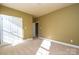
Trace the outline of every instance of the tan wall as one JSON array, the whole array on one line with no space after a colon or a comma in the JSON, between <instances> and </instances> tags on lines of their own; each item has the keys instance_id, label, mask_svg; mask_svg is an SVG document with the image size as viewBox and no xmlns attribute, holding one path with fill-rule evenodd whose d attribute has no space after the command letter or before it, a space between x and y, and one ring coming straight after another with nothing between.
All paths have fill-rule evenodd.
<instances>
[{"instance_id":1,"label":"tan wall","mask_svg":"<svg viewBox=\"0 0 79 59\"><path fill-rule=\"evenodd\" d=\"M43 37L48 38L59 41L68 43L72 44L79 45L79 4L74 4L74 5L61 9L56 11L43 16L39 17L39 35ZM73 40L73 42L72 43L69 41Z\"/></svg>"},{"instance_id":2,"label":"tan wall","mask_svg":"<svg viewBox=\"0 0 79 59\"><path fill-rule=\"evenodd\" d=\"M23 28L24 32L23 30L24 34L24 39L29 38L33 37L32 36L32 16L23 12L18 11L7 7L1 6L0 7L0 14L4 14L13 16L22 17L23 19Z\"/></svg>"}]
</instances>

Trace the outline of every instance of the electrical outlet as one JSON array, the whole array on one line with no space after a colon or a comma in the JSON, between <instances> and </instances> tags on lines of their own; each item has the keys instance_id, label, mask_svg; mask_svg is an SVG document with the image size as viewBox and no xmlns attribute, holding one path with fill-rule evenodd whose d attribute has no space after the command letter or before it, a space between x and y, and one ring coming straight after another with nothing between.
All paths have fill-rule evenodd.
<instances>
[{"instance_id":1,"label":"electrical outlet","mask_svg":"<svg viewBox=\"0 0 79 59\"><path fill-rule=\"evenodd\" d=\"M73 43L73 40L70 40L71 43Z\"/></svg>"}]
</instances>

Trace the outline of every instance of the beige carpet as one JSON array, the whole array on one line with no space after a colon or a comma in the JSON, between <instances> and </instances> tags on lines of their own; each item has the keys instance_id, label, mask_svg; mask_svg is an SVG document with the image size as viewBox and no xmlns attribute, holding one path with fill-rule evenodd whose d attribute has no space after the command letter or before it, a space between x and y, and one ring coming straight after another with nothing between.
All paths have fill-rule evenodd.
<instances>
[{"instance_id":1,"label":"beige carpet","mask_svg":"<svg viewBox=\"0 0 79 59\"><path fill-rule=\"evenodd\" d=\"M22 43L19 44L15 46L11 46L11 45L0 47L0 55L41 55L39 54L44 55L78 55L79 53L79 49L66 46L62 45L52 42L50 43L41 39L35 39L31 40L27 40ZM48 43L43 43L46 42ZM44 44L45 44L45 45L44 46ZM48 47L49 46L51 47Z\"/></svg>"}]
</instances>

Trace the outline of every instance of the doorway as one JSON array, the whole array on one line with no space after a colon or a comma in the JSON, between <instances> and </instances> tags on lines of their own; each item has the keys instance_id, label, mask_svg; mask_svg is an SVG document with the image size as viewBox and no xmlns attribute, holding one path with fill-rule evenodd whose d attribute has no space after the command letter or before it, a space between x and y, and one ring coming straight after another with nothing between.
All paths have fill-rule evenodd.
<instances>
[{"instance_id":1,"label":"doorway","mask_svg":"<svg viewBox=\"0 0 79 59\"><path fill-rule=\"evenodd\" d=\"M39 37L38 36L38 23L33 23L33 38Z\"/></svg>"},{"instance_id":2,"label":"doorway","mask_svg":"<svg viewBox=\"0 0 79 59\"><path fill-rule=\"evenodd\" d=\"M36 35L37 38L38 36L38 23L35 23Z\"/></svg>"}]
</instances>

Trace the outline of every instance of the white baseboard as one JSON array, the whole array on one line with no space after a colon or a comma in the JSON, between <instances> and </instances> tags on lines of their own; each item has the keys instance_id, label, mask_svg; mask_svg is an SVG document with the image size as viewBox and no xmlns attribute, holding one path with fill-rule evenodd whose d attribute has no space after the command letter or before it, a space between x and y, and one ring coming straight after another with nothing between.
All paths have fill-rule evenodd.
<instances>
[{"instance_id":1,"label":"white baseboard","mask_svg":"<svg viewBox=\"0 0 79 59\"><path fill-rule=\"evenodd\" d=\"M70 44L63 42L58 41L46 38L42 37L39 37L39 39L51 40L53 42L60 44L71 47L78 48L79 48L79 46L71 44Z\"/></svg>"},{"instance_id":2,"label":"white baseboard","mask_svg":"<svg viewBox=\"0 0 79 59\"><path fill-rule=\"evenodd\" d=\"M33 40L33 38L26 38L28 39L23 39L26 40Z\"/></svg>"},{"instance_id":3,"label":"white baseboard","mask_svg":"<svg viewBox=\"0 0 79 59\"><path fill-rule=\"evenodd\" d=\"M10 44L3 42L5 43L0 44L0 47L6 46L10 45Z\"/></svg>"}]
</instances>

